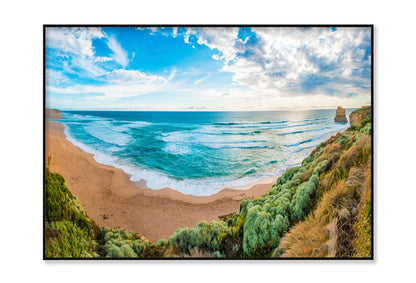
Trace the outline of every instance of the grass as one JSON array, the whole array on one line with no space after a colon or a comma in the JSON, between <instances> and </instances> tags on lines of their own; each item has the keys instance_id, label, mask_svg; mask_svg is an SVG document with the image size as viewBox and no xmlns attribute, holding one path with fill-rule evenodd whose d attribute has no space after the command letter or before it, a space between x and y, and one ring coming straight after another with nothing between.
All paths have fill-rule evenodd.
<instances>
[{"instance_id":1,"label":"grass","mask_svg":"<svg viewBox=\"0 0 416 283\"><path fill-rule=\"evenodd\" d=\"M96 224L87 217L79 202L70 192L65 183L63 177L57 174L50 173L48 169L45 171L45 215L46 219L45 228L45 258L90 257L98 257L98 245L96 241L100 229Z\"/></svg>"},{"instance_id":2,"label":"grass","mask_svg":"<svg viewBox=\"0 0 416 283\"><path fill-rule=\"evenodd\" d=\"M371 248L371 186L372 182L371 175L371 136L356 133L349 133L348 138L342 142L336 141L337 146L328 147L322 154L320 158L336 154L340 156L331 161L330 170L320 176L320 186L315 199L314 208L304 221L297 223L282 238L278 248L274 251L273 256L278 257L371 257L372 253ZM345 133L339 139L345 139Z\"/></svg>"}]
</instances>

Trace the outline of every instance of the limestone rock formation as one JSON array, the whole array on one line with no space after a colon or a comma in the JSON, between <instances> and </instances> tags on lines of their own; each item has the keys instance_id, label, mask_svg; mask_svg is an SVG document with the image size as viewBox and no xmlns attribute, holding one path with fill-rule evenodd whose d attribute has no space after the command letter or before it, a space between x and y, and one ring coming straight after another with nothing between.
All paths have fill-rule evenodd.
<instances>
[{"instance_id":1,"label":"limestone rock formation","mask_svg":"<svg viewBox=\"0 0 416 283\"><path fill-rule=\"evenodd\" d=\"M346 114L345 109L339 106L338 106L336 111L335 122L347 122Z\"/></svg>"},{"instance_id":2,"label":"limestone rock formation","mask_svg":"<svg viewBox=\"0 0 416 283\"><path fill-rule=\"evenodd\" d=\"M361 126L363 120L367 117L371 117L371 106L365 106L353 112L349 115L350 125L353 126Z\"/></svg>"},{"instance_id":3,"label":"limestone rock formation","mask_svg":"<svg viewBox=\"0 0 416 283\"><path fill-rule=\"evenodd\" d=\"M45 115L47 119L62 119L62 115L61 111L55 109L51 109L47 108L45 112Z\"/></svg>"},{"instance_id":4,"label":"limestone rock formation","mask_svg":"<svg viewBox=\"0 0 416 283\"><path fill-rule=\"evenodd\" d=\"M351 113L349 117L350 119L350 125L353 126L361 126L362 120L361 116L357 113Z\"/></svg>"}]
</instances>

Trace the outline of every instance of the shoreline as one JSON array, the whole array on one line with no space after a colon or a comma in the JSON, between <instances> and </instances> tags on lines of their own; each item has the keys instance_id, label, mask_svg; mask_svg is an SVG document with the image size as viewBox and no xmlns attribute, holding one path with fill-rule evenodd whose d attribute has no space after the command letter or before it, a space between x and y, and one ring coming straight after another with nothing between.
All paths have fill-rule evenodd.
<instances>
[{"instance_id":1,"label":"shoreline","mask_svg":"<svg viewBox=\"0 0 416 283\"><path fill-rule=\"evenodd\" d=\"M49 168L50 172L59 173L64 177L71 193L79 199L88 216L102 227L120 227L142 235L154 243L160 239L168 239L178 228L191 227L204 220L208 222L219 220L219 216L239 211L241 201L245 199L252 199L265 193L271 189L272 185L276 183L277 176L263 178L245 186L226 188L210 196L200 196L188 195L169 188L155 190L143 187L144 183L140 181L133 183L125 172L121 169L96 162L92 154L83 151L65 138L64 127L61 123L48 120L45 125L45 160L51 157Z\"/></svg>"}]
</instances>

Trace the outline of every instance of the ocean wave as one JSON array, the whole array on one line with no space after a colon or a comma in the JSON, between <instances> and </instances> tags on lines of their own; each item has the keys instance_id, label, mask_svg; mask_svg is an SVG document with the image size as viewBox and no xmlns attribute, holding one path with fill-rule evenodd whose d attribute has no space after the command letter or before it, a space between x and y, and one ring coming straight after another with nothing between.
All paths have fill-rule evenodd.
<instances>
[{"instance_id":1,"label":"ocean wave","mask_svg":"<svg viewBox=\"0 0 416 283\"><path fill-rule=\"evenodd\" d=\"M227 127L209 126L211 125L207 126L202 126L196 129L189 131L189 133L201 134L206 135L222 136L225 135L252 135L259 134L264 132L264 129L260 128L245 128Z\"/></svg>"},{"instance_id":2,"label":"ocean wave","mask_svg":"<svg viewBox=\"0 0 416 283\"><path fill-rule=\"evenodd\" d=\"M255 142L209 142L201 143L204 145L210 148L216 149L225 148L266 148L268 147L266 143L266 141L257 141Z\"/></svg>"},{"instance_id":3,"label":"ocean wave","mask_svg":"<svg viewBox=\"0 0 416 283\"><path fill-rule=\"evenodd\" d=\"M327 135L347 128L347 125L334 124L332 119L306 119L298 121L277 121L281 117L275 117L275 121L236 122L232 120L228 123L210 123L205 120L169 122L158 119L146 121L133 121L147 118L139 115L130 117L115 115L113 119L103 118L86 115L68 114L63 120L67 139L86 152L92 153L97 162L119 168L128 174L132 181L145 180L149 188L154 189L171 188L185 194L198 195L211 195L225 188L243 186L262 178L277 175L286 168L297 165ZM229 167L225 164L237 164ZM74 138L69 131L73 131Z\"/></svg>"},{"instance_id":4,"label":"ocean wave","mask_svg":"<svg viewBox=\"0 0 416 283\"><path fill-rule=\"evenodd\" d=\"M300 147L292 151L292 153L297 153L302 152L302 151L311 149L316 147L319 143L316 144L302 147Z\"/></svg>"},{"instance_id":5,"label":"ocean wave","mask_svg":"<svg viewBox=\"0 0 416 283\"><path fill-rule=\"evenodd\" d=\"M129 135L116 131L107 125L109 124L104 121L98 121L96 122L88 123L84 128L85 132L89 134L91 136L95 138L110 144L114 144L120 146L124 146L131 142L131 138Z\"/></svg>"},{"instance_id":6,"label":"ocean wave","mask_svg":"<svg viewBox=\"0 0 416 283\"><path fill-rule=\"evenodd\" d=\"M298 130L286 132L276 134L282 136L288 135L299 134L310 132L316 132L321 131L325 129L332 129L337 128L332 125L331 126L316 128L310 129ZM301 126L296 126L299 127Z\"/></svg>"},{"instance_id":7,"label":"ocean wave","mask_svg":"<svg viewBox=\"0 0 416 283\"><path fill-rule=\"evenodd\" d=\"M132 129L137 129L145 127L152 125L153 124L148 122L142 121L116 121L118 122L113 122L108 124L108 128L109 128L112 130L119 132L128 132Z\"/></svg>"},{"instance_id":8,"label":"ocean wave","mask_svg":"<svg viewBox=\"0 0 416 283\"><path fill-rule=\"evenodd\" d=\"M253 122L237 122L227 123L225 122L213 123L213 125L226 126L241 126L239 125L246 126L254 126L264 124L280 124L289 122L286 120L282 120L284 121L271 121Z\"/></svg>"},{"instance_id":9,"label":"ocean wave","mask_svg":"<svg viewBox=\"0 0 416 283\"><path fill-rule=\"evenodd\" d=\"M260 136L247 136L243 138L234 138L230 136L224 135L213 135L205 133L196 132L188 131L179 131L181 132L162 133L160 139L169 145L169 144L182 145L187 144L196 145L200 145L215 149L226 148L263 148L267 147L267 140Z\"/></svg>"},{"instance_id":10,"label":"ocean wave","mask_svg":"<svg viewBox=\"0 0 416 283\"><path fill-rule=\"evenodd\" d=\"M97 151L91 147L88 146L83 143L79 142L78 140L74 138L70 131L70 127L65 124L64 125L64 133L67 139L68 140L73 144L78 147L85 152L93 154Z\"/></svg>"},{"instance_id":11,"label":"ocean wave","mask_svg":"<svg viewBox=\"0 0 416 283\"><path fill-rule=\"evenodd\" d=\"M90 115L77 114L65 112L62 112L62 116L65 120L66 121L76 121L80 122L99 121L107 121L112 119L107 118L94 116Z\"/></svg>"},{"instance_id":12,"label":"ocean wave","mask_svg":"<svg viewBox=\"0 0 416 283\"><path fill-rule=\"evenodd\" d=\"M301 121L316 121L329 120L326 118L316 118L314 119L305 119Z\"/></svg>"},{"instance_id":13,"label":"ocean wave","mask_svg":"<svg viewBox=\"0 0 416 283\"><path fill-rule=\"evenodd\" d=\"M287 144L284 146L288 147L291 147L298 146L305 143L313 141L315 139L306 139L308 140L303 140L299 142L291 144Z\"/></svg>"},{"instance_id":14,"label":"ocean wave","mask_svg":"<svg viewBox=\"0 0 416 283\"><path fill-rule=\"evenodd\" d=\"M102 152L94 149L80 142L73 137L68 126L65 126L64 134L69 141L86 152L94 155L94 159L99 163L121 169L130 176L130 180L134 182L136 181L145 180L147 185L150 189L157 190L165 188L170 188L185 194L199 196L207 196L212 195L226 188L244 186L259 180L263 178L278 175L280 175L288 166L273 169L254 176L247 176L240 178L209 178L191 179L179 180L157 171L148 169L140 168L134 165L128 161Z\"/></svg>"},{"instance_id":15,"label":"ocean wave","mask_svg":"<svg viewBox=\"0 0 416 283\"><path fill-rule=\"evenodd\" d=\"M163 151L175 155L184 155L191 154L192 152L189 146L181 144L169 143L163 149Z\"/></svg>"},{"instance_id":16,"label":"ocean wave","mask_svg":"<svg viewBox=\"0 0 416 283\"><path fill-rule=\"evenodd\" d=\"M180 180L170 177L163 173L147 169L142 169L129 165L121 165L111 165L120 168L131 176L131 181L136 181L145 180L148 187L155 190L166 188L171 188L184 194L200 196L208 196L217 193L226 188L230 188L244 186L266 177L280 175L285 168L278 168L268 173L264 173L256 175L241 177L243 178L210 178L188 179Z\"/></svg>"},{"instance_id":17,"label":"ocean wave","mask_svg":"<svg viewBox=\"0 0 416 283\"><path fill-rule=\"evenodd\" d=\"M324 137L328 136L326 135L334 134L339 131L347 128L347 126L343 125L339 126L330 127L331 130L327 131L325 131L321 129L320 131L315 131L318 133L312 136L314 137L302 140L295 143L284 144L285 147L292 147L299 146L303 145L303 149L307 148L314 147L320 143ZM326 129L328 128L324 128L322 129ZM310 143L312 144L307 144Z\"/></svg>"},{"instance_id":18,"label":"ocean wave","mask_svg":"<svg viewBox=\"0 0 416 283\"><path fill-rule=\"evenodd\" d=\"M251 137L250 136L242 137L236 138L238 137L232 137L224 135L213 135L210 133L194 131L175 131L177 132L162 133L159 139L167 143L172 142L188 143L186 142L195 143L199 143L203 144L210 143L229 143L250 142L265 142L266 140L260 135L255 136Z\"/></svg>"}]
</instances>

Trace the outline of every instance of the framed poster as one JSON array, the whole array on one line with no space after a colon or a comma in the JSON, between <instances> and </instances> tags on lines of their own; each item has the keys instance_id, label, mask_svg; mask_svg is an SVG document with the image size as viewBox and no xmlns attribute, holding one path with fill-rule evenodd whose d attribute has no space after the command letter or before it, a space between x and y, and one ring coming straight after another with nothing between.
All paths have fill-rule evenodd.
<instances>
[{"instance_id":1,"label":"framed poster","mask_svg":"<svg viewBox=\"0 0 416 283\"><path fill-rule=\"evenodd\" d=\"M44 25L44 259L330 259L373 259L373 145L372 128L373 98L373 25L254 26L176 26L76 26Z\"/></svg>"}]
</instances>

